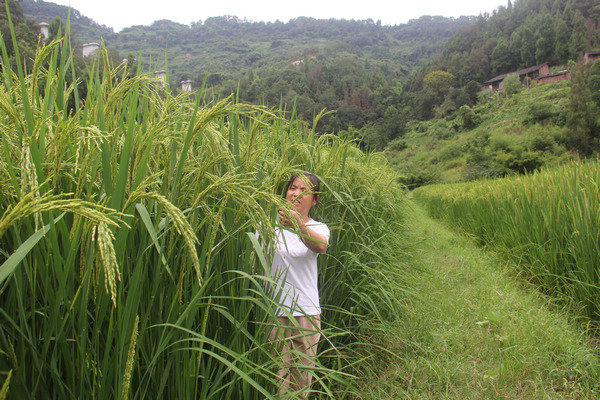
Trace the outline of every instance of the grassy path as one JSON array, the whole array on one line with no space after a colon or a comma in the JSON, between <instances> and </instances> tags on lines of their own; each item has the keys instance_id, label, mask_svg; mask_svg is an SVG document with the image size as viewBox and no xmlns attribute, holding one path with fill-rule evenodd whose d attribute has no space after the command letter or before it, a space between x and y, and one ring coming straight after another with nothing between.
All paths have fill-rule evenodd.
<instances>
[{"instance_id":1,"label":"grassy path","mask_svg":"<svg viewBox=\"0 0 600 400\"><path fill-rule=\"evenodd\" d=\"M408 224L413 248L409 263L420 271L410 275L408 284L416 292L406 300L406 314L398 326L392 327L386 346L400 358L380 359L378 368L385 370L377 381L370 384L374 397L396 399L586 399L600 398L600 370L597 347L582 335L563 310L515 278L507 265L488 252L479 248L469 239L452 232L442 224L427 217L422 209L413 203L413 211Z\"/></svg>"}]
</instances>

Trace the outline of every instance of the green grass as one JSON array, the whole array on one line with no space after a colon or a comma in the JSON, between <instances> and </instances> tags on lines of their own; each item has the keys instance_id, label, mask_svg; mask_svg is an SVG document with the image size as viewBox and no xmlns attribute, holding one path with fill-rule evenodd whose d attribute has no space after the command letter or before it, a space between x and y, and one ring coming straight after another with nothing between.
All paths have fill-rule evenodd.
<instances>
[{"instance_id":1,"label":"green grass","mask_svg":"<svg viewBox=\"0 0 600 400\"><path fill-rule=\"evenodd\" d=\"M410 235L407 240L412 249L408 254L410 264L420 272L412 275L408 282L414 293L404 301L405 313L398 325L388 327L388 337L384 344L394 355L373 361L373 369L379 368L381 378L367 383L373 396L382 399L591 399L600 395L600 363L597 345L578 329L568 312L524 283L502 259L478 247L474 240L456 234L442 223L431 220L418 205L414 204L407 222Z\"/></svg>"}]
</instances>

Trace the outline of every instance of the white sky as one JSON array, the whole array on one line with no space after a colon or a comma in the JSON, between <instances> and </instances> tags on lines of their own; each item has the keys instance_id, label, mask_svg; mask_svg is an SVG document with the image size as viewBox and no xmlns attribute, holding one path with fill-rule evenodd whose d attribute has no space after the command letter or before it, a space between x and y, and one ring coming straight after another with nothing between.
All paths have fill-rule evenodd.
<instances>
[{"instance_id":1,"label":"white sky","mask_svg":"<svg viewBox=\"0 0 600 400\"><path fill-rule=\"evenodd\" d=\"M255 21L272 21L279 20L286 23L290 19L302 16L323 19L330 18L364 20L370 18L375 21L380 20L386 25L395 25L402 24L424 15L440 15L448 17L458 17L462 15L476 15L486 12L491 12L500 5L506 6L508 0L346 0L278 0L206 0L202 1L194 0L46 0L55 3L70 6L98 23L111 27L117 32L123 28L135 25L149 25L156 20L166 19L185 24L216 16L231 15Z\"/></svg>"}]
</instances>

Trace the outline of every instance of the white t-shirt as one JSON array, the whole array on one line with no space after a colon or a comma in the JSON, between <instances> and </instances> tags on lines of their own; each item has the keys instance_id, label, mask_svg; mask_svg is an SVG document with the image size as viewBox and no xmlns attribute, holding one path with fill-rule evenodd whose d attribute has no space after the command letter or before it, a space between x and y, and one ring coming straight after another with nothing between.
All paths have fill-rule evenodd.
<instances>
[{"instance_id":1,"label":"white t-shirt","mask_svg":"<svg viewBox=\"0 0 600 400\"><path fill-rule=\"evenodd\" d=\"M305 245L297 234L284 229L276 228L277 240L274 247L275 251L271 268L271 276L277 283L275 290L275 296L279 295L277 300L295 316L316 315L321 313L318 288L317 257L319 253L314 252ZM329 241L330 231L326 225L311 219L306 225L312 230L322 235ZM284 311L280 309L277 313L281 316L285 316Z\"/></svg>"}]
</instances>

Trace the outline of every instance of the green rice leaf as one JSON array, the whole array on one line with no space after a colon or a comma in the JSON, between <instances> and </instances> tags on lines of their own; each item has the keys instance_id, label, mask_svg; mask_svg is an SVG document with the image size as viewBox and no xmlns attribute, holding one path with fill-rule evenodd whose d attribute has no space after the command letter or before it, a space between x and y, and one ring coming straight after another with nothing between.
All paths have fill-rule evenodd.
<instances>
[{"instance_id":1,"label":"green rice leaf","mask_svg":"<svg viewBox=\"0 0 600 400\"><path fill-rule=\"evenodd\" d=\"M35 246L49 231L51 227L51 223L43 227L45 228L39 230L32 235L22 244L19 247L0 267L0 284L2 284L15 270L19 264ZM54 219L53 227L66 213L64 211L60 216Z\"/></svg>"}]
</instances>

